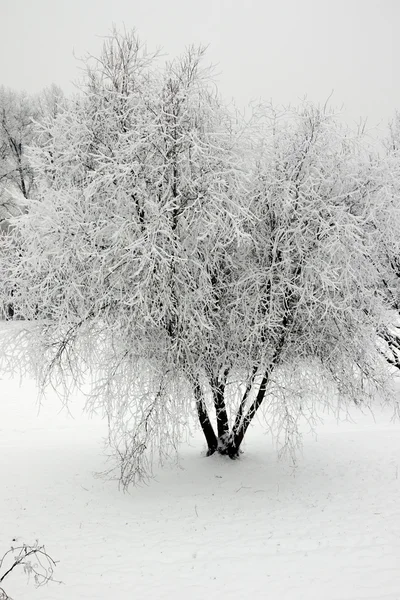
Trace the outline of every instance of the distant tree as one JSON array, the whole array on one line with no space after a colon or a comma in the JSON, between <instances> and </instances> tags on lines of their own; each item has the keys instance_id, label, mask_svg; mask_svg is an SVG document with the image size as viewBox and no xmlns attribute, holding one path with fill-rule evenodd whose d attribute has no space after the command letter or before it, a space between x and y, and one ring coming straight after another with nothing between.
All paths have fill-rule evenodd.
<instances>
[{"instance_id":1,"label":"distant tree","mask_svg":"<svg viewBox=\"0 0 400 600\"><path fill-rule=\"evenodd\" d=\"M3 218L8 214L14 214L20 201L29 197L33 184L33 173L26 156L26 147L33 142L33 120L37 117L38 111L36 101L24 93L19 93L0 87L0 202L2 209Z\"/></svg>"},{"instance_id":2,"label":"distant tree","mask_svg":"<svg viewBox=\"0 0 400 600\"><path fill-rule=\"evenodd\" d=\"M0 86L0 235L7 234L9 226L8 218L17 214L24 209L25 202L32 190L33 184L33 172L26 155L26 148L33 140L33 120L37 115L37 107L34 99L23 93L18 93ZM0 306L0 313L4 312L6 317L13 318L13 310L12 303L8 302L5 306Z\"/></svg>"},{"instance_id":3,"label":"distant tree","mask_svg":"<svg viewBox=\"0 0 400 600\"><path fill-rule=\"evenodd\" d=\"M384 144L388 154L400 152L400 112L396 111L393 118L389 123L389 131Z\"/></svg>"},{"instance_id":4,"label":"distant tree","mask_svg":"<svg viewBox=\"0 0 400 600\"><path fill-rule=\"evenodd\" d=\"M63 109L66 99L63 90L54 83L47 88L43 89L36 99L37 105L38 121L41 122L49 117L55 119Z\"/></svg>"},{"instance_id":5,"label":"distant tree","mask_svg":"<svg viewBox=\"0 0 400 600\"><path fill-rule=\"evenodd\" d=\"M49 118L55 119L62 108L64 100L64 96L61 89L54 85L35 96L30 96L23 92L16 92L0 86L0 218L4 219L19 212L25 201L32 193L34 186L34 173L29 160L29 146L39 142L37 124Z\"/></svg>"},{"instance_id":6,"label":"distant tree","mask_svg":"<svg viewBox=\"0 0 400 600\"><path fill-rule=\"evenodd\" d=\"M18 352L19 362L34 370L41 383L65 384L66 391L92 377L90 408L105 411L110 426L109 441L118 461L119 477L125 487L149 469L148 458L156 448L161 458L171 453L183 438L195 405L209 455L215 452L237 458L247 429L262 405L272 432L284 432L288 448L296 444L298 418L312 416L318 403L342 401L367 402L377 388L384 391L388 378L375 332L389 323L389 303L381 284L383 219L400 222L378 160L365 152L360 139L341 127L327 109L308 105L279 114L270 107L258 107L248 124L223 105L202 63L203 49L192 49L163 68L133 34L111 34L99 59L89 62L83 94L42 125L39 145L32 155L38 185L27 214L13 219L12 245L18 245L19 259L0 263L2 279L14 284L15 311L32 322L6 341L5 358L15 363L14 347L26 347L28 353ZM209 409L215 410L216 429Z\"/></svg>"},{"instance_id":7,"label":"distant tree","mask_svg":"<svg viewBox=\"0 0 400 600\"><path fill-rule=\"evenodd\" d=\"M61 109L65 97L59 87L53 85L36 96L29 96L25 93L20 93L8 90L3 87L0 88L0 235L7 235L9 231L9 218L26 210L27 205L26 201L33 193L35 181L34 172L29 157L29 147L34 143L39 144L38 129L38 123L55 118ZM13 304L9 302L5 308L5 314L7 318L13 318L14 314Z\"/></svg>"}]
</instances>

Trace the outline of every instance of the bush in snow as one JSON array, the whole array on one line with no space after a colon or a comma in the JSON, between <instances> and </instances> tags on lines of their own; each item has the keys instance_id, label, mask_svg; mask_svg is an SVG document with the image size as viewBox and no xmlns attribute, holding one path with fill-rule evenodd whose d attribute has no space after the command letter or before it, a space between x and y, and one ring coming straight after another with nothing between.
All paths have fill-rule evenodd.
<instances>
[{"instance_id":1,"label":"bush in snow","mask_svg":"<svg viewBox=\"0 0 400 600\"><path fill-rule=\"evenodd\" d=\"M25 544L12 548L6 552L0 560L0 600L12 600L1 586L6 578L10 576L14 569L23 568L24 572L29 578L33 576L36 587L41 587L51 581L55 581L53 577L53 571L56 563L47 552L44 546L40 546L37 540L34 545L27 545Z\"/></svg>"}]
</instances>

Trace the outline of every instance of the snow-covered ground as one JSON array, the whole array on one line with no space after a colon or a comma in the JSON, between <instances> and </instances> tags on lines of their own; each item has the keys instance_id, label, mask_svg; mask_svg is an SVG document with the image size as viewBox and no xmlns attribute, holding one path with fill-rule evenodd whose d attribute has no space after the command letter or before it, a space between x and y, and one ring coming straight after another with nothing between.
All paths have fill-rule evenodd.
<instances>
[{"instance_id":1,"label":"snow-covered ground","mask_svg":"<svg viewBox=\"0 0 400 600\"><path fill-rule=\"evenodd\" d=\"M200 437L182 451L182 464L157 470L154 480L125 494L118 491L117 484L93 477L105 467L102 442L106 427L99 419L82 416L78 400L71 407L74 418L61 411L57 399L48 399L38 415L33 382L2 379L0 383L0 552L7 550L12 543L32 543L38 538L59 563L54 576L63 582L36 589L23 572L13 572L3 586L14 600L144 600L148 599L195 600L229 599L308 600L400 599L400 424L391 422L391 412L377 411L375 423L370 414L353 413L357 423L345 422L338 424L328 416L315 437L307 435L296 471L285 461L277 461L272 442L255 427L249 436L243 457L238 461L201 457L202 442Z\"/></svg>"}]
</instances>

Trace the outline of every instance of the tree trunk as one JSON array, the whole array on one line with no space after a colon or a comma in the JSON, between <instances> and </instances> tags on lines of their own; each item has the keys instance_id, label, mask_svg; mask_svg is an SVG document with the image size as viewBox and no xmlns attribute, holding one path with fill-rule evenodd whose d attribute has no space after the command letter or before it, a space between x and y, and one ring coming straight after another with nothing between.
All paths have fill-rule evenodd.
<instances>
[{"instance_id":1,"label":"tree trunk","mask_svg":"<svg viewBox=\"0 0 400 600\"><path fill-rule=\"evenodd\" d=\"M257 371L253 372L252 376L247 386L238 411L232 431L229 431L229 426L228 419L224 397L225 384L221 382L213 387L213 394L217 417L217 431L218 435L216 435L210 420L200 384L196 382L194 389L197 411L200 424L208 446L207 457L217 452L221 455L234 459L238 458L240 453L240 447L248 427L265 397L271 370L267 370L264 375L257 394L256 398L243 419L241 418L243 414L245 404L251 389Z\"/></svg>"},{"instance_id":2,"label":"tree trunk","mask_svg":"<svg viewBox=\"0 0 400 600\"><path fill-rule=\"evenodd\" d=\"M230 369L226 369L223 374L222 382L215 379L211 381L212 392L216 414L218 443L218 452L221 454L226 454L226 450L229 439L229 424L225 401L225 394L226 380Z\"/></svg>"},{"instance_id":3,"label":"tree trunk","mask_svg":"<svg viewBox=\"0 0 400 600\"><path fill-rule=\"evenodd\" d=\"M232 452L236 452L236 456L238 456L240 447L249 425L265 398L270 376L274 369L279 363L286 339L287 331L291 315L287 311L283 317L282 326L282 333L278 341L273 355L270 362L265 371L256 397L242 421L236 431L232 432L231 446ZM255 372L253 376L253 382L256 374ZM247 388L245 394L247 393Z\"/></svg>"},{"instance_id":4,"label":"tree trunk","mask_svg":"<svg viewBox=\"0 0 400 600\"><path fill-rule=\"evenodd\" d=\"M218 447L218 441L211 423L203 397L201 386L197 380L194 387L194 395L195 395L197 411L200 424L208 446L207 456L214 454Z\"/></svg>"},{"instance_id":5,"label":"tree trunk","mask_svg":"<svg viewBox=\"0 0 400 600\"><path fill-rule=\"evenodd\" d=\"M253 367L251 375L247 383L246 388L238 409L235 420L232 430L232 436L236 435L241 425L246 405L248 398L253 387L254 382L258 371L258 367Z\"/></svg>"},{"instance_id":6,"label":"tree trunk","mask_svg":"<svg viewBox=\"0 0 400 600\"><path fill-rule=\"evenodd\" d=\"M211 424L204 400L200 384L196 381L195 394L199 420L208 445L208 456L216 452L234 459L239 458L240 448L247 430L257 411L265 399L271 373L279 363L284 346L291 315L287 310L282 321L282 333L277 342L274 353L265 371L255 399L243 418L246 402L253 386L258 370L254 368L240 404L231 433L229 429L229 425L224 395L229 370L225 370L222 382L215 380L211 381L213 396L217 419L217 437Z\"/></svg>"},{"instance_id":7,"label":"tree trunk","mask_svg":"<svg viewBox=\"0 0 400 600\"><path fill-rule=\"evenodd\" d=\"M232 452L236 452L236 456L238 456L240 447L246 432L250 423L254 417L258 409L261 405L265 397L270 376L271 370L268 369L265 373L261 382L256 398L253 403L250 407L240 426L234 434L233 432L231 444L232 448Z\"/></svg>"}]
</instances>

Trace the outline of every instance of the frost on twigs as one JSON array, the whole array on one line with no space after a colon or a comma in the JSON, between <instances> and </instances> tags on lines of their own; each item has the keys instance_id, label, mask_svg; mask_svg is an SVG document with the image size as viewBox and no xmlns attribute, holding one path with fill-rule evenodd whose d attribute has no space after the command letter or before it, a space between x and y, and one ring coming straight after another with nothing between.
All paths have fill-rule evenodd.
<instances>
[{"instance_id":1,"label":"frost on twigs","mask_svg":"<svg viewBox=\"0 0 400 600\"><path fill-rule=\"evenodd\" d=\"M377 391L381 397L390 397L388 363L399 361L400 344L392 322L399 298L398 274L400 211L398 199L399 166L396 153L384 158L358 133L343 127L328 106L318 107L306 102L297 108L277 109L267 104L255 106L247 120L222 102L205 67L203 48L189 48L181 57L161 66L155 54L149 54L133 33L112 33L99 60L90 60L81 93L40 125L39 142L29 153L37 180L26 213L12 219L13 228L0 247L0 293L6 304L12 302L15 317L23 320L1 333L3 364L33 372L44 389L49 383L67 400L74 387L90 387L87 408L105 414L109 424L108 442L114 462L107 473L118 478L125 487L150 471L152 458L174 456L196 411L208 450L238 459L243 439L256 414L262 414L267 428L289 451L297 448L301 422L313 423L321 406L372 405Z\"/></svg>"},{"instance_id":2,"label":"frost on twigs","mask_svg":"<svg viewBox=\"0 0 400 600\"><path fill-rule=\"evenodd\" d=\"M125 489L131 484L145 479L151 474L154 458L162 465L166 460L176 457L179 445L187 436L191 420L190 387L173 367L161 369L159 364L157 369L149 361L139 360L132 365L133 369L125 363L121 370L117 367L111 380L107 372L103 380L107 386L107 414L109 429L107 444L111 452L109 459L109 467L101 475L118 480L121 486ZM95 409L96 399L100 399L100 409L104 404L104 392L101 381L93 388L91 408Z\"/></svg>"},{"instance_id":3,"label":"frost on twigs","mask_svg":"<svg viewBox=\"0 0 400 600\"><path fill-rule=\"evenodd\" d=\"M7 594L2 586L5 579L9 577L16 569L22 569L29 579L33 578L35 587L40 587L50 582L62 583L54 579L54 568L57 564L47 552L45 546L36 541L34 545L22 545L10 548L3 556L0 560L0 600L12 600Z\"/></svg>"}]
</instances>

